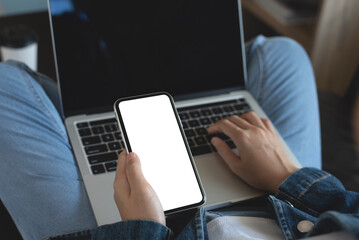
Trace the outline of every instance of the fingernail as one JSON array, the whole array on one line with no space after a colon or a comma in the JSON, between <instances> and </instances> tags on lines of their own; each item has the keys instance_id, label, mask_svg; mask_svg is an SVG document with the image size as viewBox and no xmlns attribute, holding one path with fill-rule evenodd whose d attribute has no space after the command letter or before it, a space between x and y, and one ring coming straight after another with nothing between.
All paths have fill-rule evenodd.
<instances>
[{"instance_id":1,"label":"fingernail","mask_svg":"<svg viewBox=\"0 0 359 240\"><path fill-rule=\"evenodd\" d=\"M137 156L134 152L130 152L132 153L129 153L127 157L129 161L130 160L136 158Z\"/></svg>"},{"instance_id":2,"label":"fingernail","mask_svg":"<svg viewBox=\"0 0 359 240\"><path fill-rule=\"evenodd\" d=\"M212 137L211 142L213 145L217 145L218 141L218 139L214 138L213 139Z\"/></svg>"}]
</instances>

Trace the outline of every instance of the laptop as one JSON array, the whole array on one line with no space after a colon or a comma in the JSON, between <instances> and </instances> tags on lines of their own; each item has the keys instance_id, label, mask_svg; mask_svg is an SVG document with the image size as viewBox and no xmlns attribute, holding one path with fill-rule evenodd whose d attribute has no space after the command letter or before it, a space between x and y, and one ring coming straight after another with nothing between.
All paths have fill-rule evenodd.
<instances>
[{"instance_id":1,"label":"laptop","mask_svg":"<svg viewBox=\"0 0 359 240\"><path fill-rule=\"evenodd\" d=\"M256 112L260 117L266 118L265 114L254 98L246 89L246 66L241 8L241 2L236 0L220 1L212 0L162 1L158 0L116 1L116 8L113 1L105 0L100 2L95 0L78 1L74 0L49 0L48 4L55 57L57 76L60 89L63 116L75 157L81 173L98 225L113 223L122 220L113 199L113 183L115 174L117 155L125 148L113 111L113 105L116 99L124 97L161 91L169 92L174 98L207 198L205 207L209 209L218 207L260 196L265 194L252 188L231 172L210 143L205 128L223 117L235 114L239 115L251 110ZM282 140L287 152L296 165L300 166L294 155ZM234 145L226 135L221 136L235 152Z\"/></svg>"}]
</instances>

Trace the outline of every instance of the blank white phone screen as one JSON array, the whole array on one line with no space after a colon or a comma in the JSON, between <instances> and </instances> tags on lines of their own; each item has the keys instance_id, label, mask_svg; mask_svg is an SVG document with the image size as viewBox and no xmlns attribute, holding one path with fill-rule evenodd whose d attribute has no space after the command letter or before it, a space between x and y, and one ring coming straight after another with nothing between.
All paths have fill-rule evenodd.
<instances>
[{"instance_id":1,"label":"blank white phone screen","mask_svg":"<svg viewBox=\"0 0 359 240\"><path fill-rule=\"evenodd\" d=\"M121 114L122 119L132 151L138 155L141 161L142 169L145 177L157 194L165 211L202 202L203 197L183 139L169 97L165 95L157 95L148 97L124 101L120 102L118 106Z\"/></svg>"}]
</instances>

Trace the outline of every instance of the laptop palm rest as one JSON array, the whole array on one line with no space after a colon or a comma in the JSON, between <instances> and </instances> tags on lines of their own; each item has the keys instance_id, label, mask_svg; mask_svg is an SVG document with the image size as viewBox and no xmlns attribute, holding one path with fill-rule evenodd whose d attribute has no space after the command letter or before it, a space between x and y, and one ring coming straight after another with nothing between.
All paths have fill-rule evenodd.
<instances>
[{"instance_id":1,"label":"laptop palm rest","mask_svg":"<svg viewBox=\"0 0 359 240\"><path fill-rule=\"evenodd\" d=\"M248 199L260 196L264 194L263 192L255 190L233 173L230 170L224 161L216 154L208 154L195 157L195 161L206 195L207 200L204 206L208 209L212 209L218 207L231 204L231 203ZM110 224L116 222L121 221L121 218L115 203L113 196L113 185L108 183L113 183L115 173L98 175L95 179L89 175L85 175L84 179L91 188L86 189L88 193L98 225Z\"/></svg>"},{"instance_id":2,"label":"laptop palm rest","mask_svg":"<svg viewBox=\"0 0 359 240\"><path fill-rule=\"evenodd\" d=\"M208 154L195 157L195 163L201 179L207 198L205 205L206 209L212 209L221 206L230 204L234 202L241 201L252 198L260 196L264 194L263 192L256 190L247 184L241 179L231 171L224 161L218 154Z\"/></svg>"}]
</instances>

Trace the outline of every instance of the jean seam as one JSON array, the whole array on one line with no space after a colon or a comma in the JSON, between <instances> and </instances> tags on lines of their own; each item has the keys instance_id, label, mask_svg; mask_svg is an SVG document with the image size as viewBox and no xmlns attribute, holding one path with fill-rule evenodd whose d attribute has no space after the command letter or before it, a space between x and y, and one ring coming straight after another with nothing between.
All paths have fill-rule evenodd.
<instances>
[{"instance_id":1,"label":"jean seam","mask_svg":"<svg viewBox=\"0 0 359 240\"><path fill-rule=\"evenodd\" d=\"M284 206L283 208L283 203L279 200L275 198L273 198L270 200L274 209L275 213L277 217L277 222L279 225L281 229L283 235L286 240L290 240L293 239L293 236L289 226L288 218L285 215Z\"/></svg>"},{"instance_id":2,"label":"jean seam","mask_svg":"<svg viewBox=\"0 0 359 240\"><path fill-rule=\"evenodd\" d=\"M260 105L262 105L263 94L263 90L265 82L264 76L265 76L266 69L264 64L264 60L265 56L262 46L258 46L258 51L256 51L257 59L258 57L259 73L259 77L258 81L260 82L259 87L259 91L258 98L257 100Z\"/></svg>"},{"instance_id":3,"label":"jean seam","mask_svg":"<svg viewBox=\"0 0 359 240\"><path fill-rule=\"evenodd\" d=\"M282 210L283 213L283 218L285 219L286 225L285 238L288 239L293 239L292 232L291 232L289 227L288 218L284 216L285 215L283 206L280 202L279 206Z\"/></svg>"},{"instance_id":4,"label":"jean seam","mask_svg":"<svg viewBox=\"0 0 359 240\"><path fill-rule=\"evenodd\" d=\"M38 102L43 111L52 121L51 121L54 126L57 130L62 136L65 136L66 134L63 130L57 123L56 119L54 117L51 113L51 112L46 106L46 105L38 92L35 88L32 82L32 80L28 74L24 74L24 73L25 70L21 71L21 73L24 77L25 81L27 84L29 88L31 93L32 93L35 100L36 101Z\"/></svg>"},{"instance_id":5,"label":"jean seam","mask_svg":"<svg viewBox=\"0 0 359 240\"><path fill-rule=\"evenodd\" d=\"M319 181L327 177L332 176L329 174L325 174L327 175L321 176L321 177L316 179L312 181L300 192L296 198L298 201L304 193L314 184L318 181Z\"/></svg>"}]
</instances>

